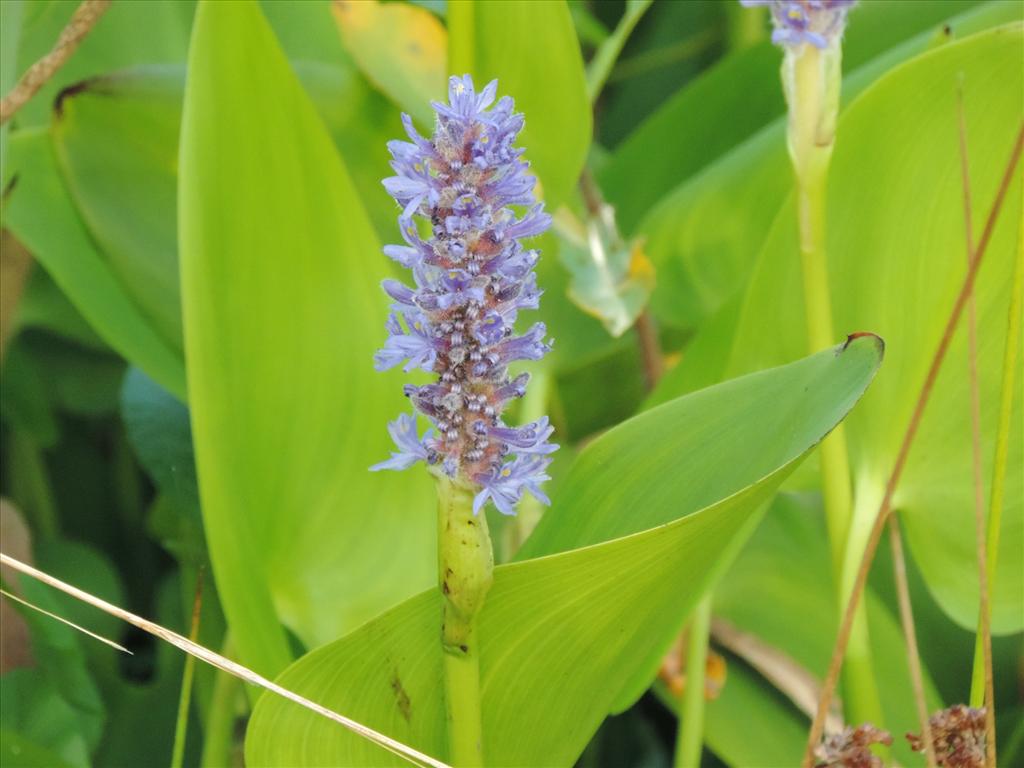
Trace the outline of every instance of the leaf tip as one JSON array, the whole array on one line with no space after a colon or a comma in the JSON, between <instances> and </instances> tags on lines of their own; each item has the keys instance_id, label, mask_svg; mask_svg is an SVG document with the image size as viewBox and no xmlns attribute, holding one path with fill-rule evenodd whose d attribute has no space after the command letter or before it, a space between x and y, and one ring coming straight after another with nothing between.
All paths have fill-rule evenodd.
<instances>
[{"instance_id":1,"label":"leaf tip","mask_svg":"<svg viewBox=\"0 0 1024 768\"><path fill-rule=\"evenodd\" d=\"M863 338L871 340L867 343L874 343L880 360L884 357L885 349L885 340L873 332L859 331L848 335L844 343L837 349L837 354L841 354L847 350L852 344Z\"/></svg>"}]
</instances>

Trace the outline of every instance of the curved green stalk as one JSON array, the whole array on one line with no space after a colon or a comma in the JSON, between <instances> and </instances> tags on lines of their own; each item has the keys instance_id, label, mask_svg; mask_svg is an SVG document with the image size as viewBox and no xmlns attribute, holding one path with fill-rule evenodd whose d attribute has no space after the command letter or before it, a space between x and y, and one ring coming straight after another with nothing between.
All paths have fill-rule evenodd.
<instances>
[{"instance_id":1,"label":"curved green stalk","mask_svg":"<svg viewBox=\"0 0 1024 768\"><path fill-rule=\"evenodd\" d=\"M626 3L624 14L613 32L599 47L587 68L586 76L588 96L591 104L595 103L612 70L625 43L634 28L654 0L634 0Z\"/></svg>"},{"instance_id":2,"label":"curved green stalk","mask_svg":"<svg viewBox=\"0 0 1024 768\"><path fill-rule=\"evenodd\" d=\"M204 725L204 742L200 762L201 768L222 768L232 764L231 757L235 718L235 704L238 690L241 684L238 678L222 669L218 668L208 709L208 717ZM221 652L223 656L232 656L232 649L230 635L226 635Z\"/></svg>"},{"instance_id":3,"label":"curved green stalk","mask_svg":"<svg viewBox=\"0 0 1024 768\"><path fill-rule=\"evenodd\" d=\"M1002 512L1005 493L1005 484L1014 395L1015 379L1018 366L1024 286L1024 227L1021 227L1013 279L1004 357L999 416L986 538L986 560L989 590L994 580L997 565ZM970 702L971 707L979 707L984 704L985 690L985 679L983 634L981 628L983 618L979 614L971 685Z\"/></svg>"},{"instance_id":4,"label":"curved green stalk","mask_svg":"<svg viewBox=\"0 0 1024 768\"><path fill-rule=\"evenodd\" d=\"M188 654L185 660L177 713L172 755L170 764L171 768L180 768L183 764L196 660L195 656ZM198 641L200 618L203 570L199 569L188 569L194 571L194 592L189 639L194 643Z\"/></svg>"},{"instance_id":5,"label":"curved green stalk","mask_svg":"<svg viewBox=\"0 0 1024 768\"><path fill-rule=\"evenodd\" d=\"M674 768L699 768L704 734L705 681L711 617L711 594L703 598L694 611L689 630L686 664L685 685L679 718L674 763Z\"/></svg>"},{"instance_id":6,"label":"curved green stalk","mask_svg":"<svg viewBox=\"0 0 1024 768\"><path fill-rule=\"evenodd\" d=\"M442 642L444 653L445 692L450 762L457 768L483 765L482 721L479 676L479 648L477 630L477 618L493 579L493 553L485 514L473 515L473 489L442 476L438 480L439 510L438 547L438 583L443 596Z\"/></svg>"}]
</instances>

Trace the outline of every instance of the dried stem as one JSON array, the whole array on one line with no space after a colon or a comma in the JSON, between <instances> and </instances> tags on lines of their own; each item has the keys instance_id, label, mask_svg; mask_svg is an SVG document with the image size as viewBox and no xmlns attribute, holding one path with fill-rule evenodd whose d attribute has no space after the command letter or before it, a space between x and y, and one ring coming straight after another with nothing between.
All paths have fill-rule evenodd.
<instances>
[{"instance_id":1,"label":"dried stem","mask_svg":"<svg viewBox=\"0 0 1024 768\"><path fill-rule=\"evenodd\" d=\"M906 572L906 564L898 520L894 516L890 516L888 521L895 579L897 590L900 617L907 651L912 686L928 768L936 768L936 759L927 704L925 698L922 669L918 647Z\"/></svg>"},{"instance_id":2,"label":"dried stem","mask_svg":"<svg viewBox=\"0 0 1024 768\"><path fill-rule=\"evenodd\" d=\"M67 25L62 31L53 49L45 56L30 67L15 86L0 102L0 125L7 123L56 73L72 55L80 43L110 6L112 0L85 0L75 11Z\"/></svg>"},{"instance_id":3,"label":"dried stem","mask_svg":"<svg viewBox=\"0 0 1024 768\"><path fill-rule=\"evenodd\" d=\"M415 765L433 768L452 768L446 764L366 726L312 701L281 686L245 667L156 623L147 620L60 580L1 552L0 563L16 570L105 612L163 640L213 666L247 682L270 691L336 723Z\"/></svg>"},{"instance_id":4,"label":"dried stem","mask_svg":"<svg viewBox=\"0 0 1024 768\"><path fill-rule=\"evenodd\" d=\"M968 303L968 356L973 465L974 498L979 597L979 627L983 661L983 702L986 708L985 721L986 725L987 761L989 768L995 768L995 733L989 589L986 550L986 529L980 424L981 412L977 364L977 337L976 300L972 294ZM957 106L967 264L971 265L973 249L973 219L966 126L961 81L957 88ZM972 680L971 699L976 696Z\"/></svg>"},{"instance_id":5,"label":"dried stem","mask_svg":"<svg viewBox=\"0 0 1024 768\"><path fill-rule=\"evenodd\" d=\"M644 367L645 382L648 390L652 390L664 373L664 361L655 324L648 307L645 307L638 317L635 325Z\"/></svg>"},{"instance_id":6,"label":"dried stem","mask_svg":"<svg viewBox=\"0 0 1024 768\"><path fill-rule=\"evenodd\" d=\"M1024 123L1019 130L1006 168L973 259L954 305L922 386L868 540L849 599L846 606L815 717L810 731L802 766L810 768L814 765L814 749L821 737L823 727L848 643L855 613L865 586L868 573L884 527L891 510L892 497L901 477L909 452L936 379L961 316L974 287L975 280L1019 160L1024 143Z\"/></svg>"}]
</instances>

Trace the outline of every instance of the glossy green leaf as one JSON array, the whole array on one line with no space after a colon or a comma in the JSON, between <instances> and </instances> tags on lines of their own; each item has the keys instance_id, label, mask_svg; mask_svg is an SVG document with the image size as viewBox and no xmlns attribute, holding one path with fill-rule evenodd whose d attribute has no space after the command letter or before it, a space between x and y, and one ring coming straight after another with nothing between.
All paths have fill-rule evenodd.
<instances>
[{"instance_id":1,"label":"glossy green leaf","mask_svg":"<svg viewBox=\"0 0 1024 768\"><path fill-rule=\"evenodd\" d=\"M184 398L185 378L181 354L125 291L123 284L89 236L61 183L47 134L34 131L12 135L9 145L9 164L18 181L5 206L5 223L43 266L64 293L98 333L120 354L137 364L174 394Z\"/></svg>"},{"instance_id":2,"label":"glossy green leaf","mask_svg":"<svg viewBox=\"0 0 1024 768\"><path fill-rule=\"evenodd\" d=\"M784 118L768 125L703 169L689 156L680 169L698 172L684 179L647 213L637 230L647 238L646 248L659 278L650 306L663 323L690 329L714 313L744 286L755 258L791 188L791 171L785 147ZM719 134L719 124L713 114L706 124L691 116L706 80L719 84L713 104L727 98L721 91L728 91L737 102L722 109L747 110L746 103L778 79L778 62L758 74L728 60L677 96L678 104L687 108L685 115L671 110L642 130L652 144L662 145L669 141L663 135L670 125L694 122L699 131L689 144L705 141L705 134ZM902 5L893 7L904 23L911 22L893 48L883 49L872 43L857 44L844 65L843 100L849 102L891 68L937 44L934 30L921 31L923 20L961 9L962 4L927 4L928 12L919 19L908 19ZM1020 17L1020 5L987 3L946 21L955 38ZM849 37L857 40L858 19L886 16L888 3L861 7L850 19ZM717 79L721 70L732 72L737 79L722 83ZM740 55L753 61L758 55L753 49ZM892 29L880 38L891 41ZM624 180L628 177L624 169L617 175ZM642 165L640 173L646 178L649 174ZM866 24L871 31L879 25Z\"/></svg>"},{"instance_id":3,"label":"glossy green leaf","mask_svg":"<svg viewBox=\"0 0 1024 768\"><path fill-rule=\"evenodd\" d=\"M86 81L62 97L52 128L61 170L75 205L131 301L143 311L172 347L181 352L181 330L176 221L178 139L185 73L183 65L140 68ZM384 105L352 71L315 63L295 67L339 146L356 157L354 174L373 203L374 221L380 231L395 229L394 205L378 182L388 172L386 140L401 131L397 118L385 119ZM373 126L364 125L368 116L373 117Z\"/></svg>"},{"instance_id":4,"label":"glossy green leaf","mask_svg":"<svg viewBox=\"0 0 1024 768\"><path fill-rule=\"evenodd\" d=\"M448 6L449 68L453 74L471 73L479 87L496 77L499 81L499 93L513 97L518 111L524 113L527 121L517 144L526 148L525 157L540 180L541 193L552 211L569 196L577 183L591 139L592 120L581 53L569 11L564 0L535 0L526 3L513 0L490 0L484 3L457 0Z\"/></svg>"},{"instance_id":5,"label":"glossy green leaf","mask_svg":"<svg viewBox=\"0 0 1024 768\"><path fill-rule=\"evenodd\" d=\"M955 94L962 81L977 239L1024 114L1024 73L1019 66L1024 50L1024 26L1018 22L938 48L892 71L849 107L842 120L830 177L828 249L834 323L838 334L869 328L884 334L891 352L885 372L847 428L854 483L856 528L863 533L876 512L911 412L966 269ZM955 336L894 499L915 558L939 604L963 627L975 626L977 606L966 318ZM791 289L800 281L793 205L785 205L762 253L740 316L730 367L733 374L783 360L806 343L802 297ZM979 343L977 364L982 408L981 427L986 494L991 475L998 398L1012 268L1021 204L1020 185L1012 187L975 288ZM1018 382L998 572L994 578L992 631L1004 634L1024 627L1024 471ZM885 190L884 205L878 205L879 190Z\"/></svg>"},{"instance_id":6,"label":"glossy green leaf","mask_svg":"<svg viewBox=\"0 0 1024 768\"><path fill-rule=\"evenodd\" d=\"M640 679L645 685L686 613L743 542L758 509L805 453L855 404L881 360L881 342L863 337L846 346L682 398L621 424L585 448L560 486L553 505L521 552L522 561L499 567L480 618L482 694L485 762L494 765L571 765L603 718ZM425 751L443 757L445 744L438 623L441 597L431 588L344 638L304 656L278 679L280 683ZM247 738L248 765L391 764L394 759L370 744L275 699L264 697L256 707Z\"/></svg>"},{"instance_id":7,"label":"glossy green leaf","mask_svg":"<svg viewBox=\"0 0 1024 768\"><path fill-rule=\"evenodd\" d=\"M333 14L346 48L366 75L403 110L425 125L432 125L433 111L430 106L430 100L444 100L447 80L447 31L441 22L428 10L405 3L383 3L378 0L341 0L332 4Z\"/></svg>"},{"instance_id":8,"label":"glossy green leaf","mask_svg":"<svg viewBox=\"0 0 1024 768\"><path fill-rule=\"evenodd\" d=\"M597 176L609 203L614 204L620 225L626 233L633 233L646 213L663 197L685 179L742 141L785 110L781 88L766 85L776 83L779 54L776 48L766 41L751 49L729 57L687 85L635 130L613 153L609 162Z\"/></svg>"},{"instance_id":9,"label":"glossy green leaf","mask_svg":"<svg viewBox=\"0 0 1024 768\"><path fill-rule=\"evenodd\" d=\"M181 112L182 69L177 65L146 69L144 74L123 74L89 80L63 93L55 106L51 128L58 157L70 194L108 264L133 303L143 309L168 346L181 355L180 293L178 289L174 210L178 137Z\"/></svg>"},{"instance_id":10,"label":"glossy green leaf","mask_svg":"<svg viewBox=\"0 0 1024 768\"><path fill-rule=\"evenodd\" d=\"M385 477L366 468L389 453L385 423L404 408L399 374L376 374L371 359L382 338L387 303L376 286L388 269L364 209L324 127L255 4L206 3L198 10L189 62L180 158L179 231L190 407L204 521L220 594L242 660L265 674L278 672L291 656L277 615L310 646L329 640L426 584L432 575L433 506L427 473L406 473Z\"/></svg>"}]
</instances>

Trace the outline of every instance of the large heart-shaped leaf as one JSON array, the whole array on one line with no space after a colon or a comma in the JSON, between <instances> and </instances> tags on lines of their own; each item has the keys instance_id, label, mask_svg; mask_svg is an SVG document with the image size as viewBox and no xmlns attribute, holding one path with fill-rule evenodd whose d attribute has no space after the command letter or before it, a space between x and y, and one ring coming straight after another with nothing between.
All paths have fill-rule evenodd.
<instances>
[{"instance_id":1,"label":"large heart-shaped leaf","mask_svg":"<svg viewBox=\"0 0 1024 768\"><path fill-rule=\"evenodd\" d=\"M564 0L536 0L524 3L513 0L490 0L484 3L463 2L453 3L448 8L449 47L449 69L455 74L472 73L479 87L493 78L499 79L499 93L513 96L517 110L526 114L526 126L522 132L520 144L528 149L526 156L541 182L543 195L552 208L567 198L577 182L591 140L592 120L581 53L568 8Z\"/></svg>"},{"instance_id":2,"label":"large heart-shaped leaf","mask_svg":"<svg viewBox=\"0 0 1024 768\"><path fill-rule=\"evenodd\" d=\"M650 669L676 633L686 613L742 544L759 508L800 459L855 404L880 362L882 345L870 336L781 368L749 376L677 400L623 423L586 447L559 488L554 505L523 549L527 560L500 567L480 618L484 761L494 765L571 765L603 718ZM444 755L444 712L441 694L440 593L432 588L347 636L304 657L281 676L278 682L427 752ZM246 744L249 765L375 765L394 760L376 747L275 699L262 698L253 715Z\"/></svg>"},{"instance_id":3,"label":"large heart-shaped leaf","mask_svg":"<svg viewBox=\"0 0 1024 768\"><path fill-rule=\"evenodd\" d=\"M936 49L895 69L850 106L841 121L830 179L828 249L835 326L841 333L867 326L884 334L891 352L886 371L847 429L856 497L854 530L863 535L877 508L918 392L966 269L958 146L956 91L962 81L976 222L983 222L1024 114L1024 74L1019 66L1024 50L1024 25L1015 23ZM974 542L972 458L966 329L960 327L942 370L893 503L906 526L911 550L937 600L957 623L972 628L977 620L977 580ZM739 321L731 362L732 375L786 359L806 343L802 297L790 288L800 283L795 214L791 201L782 210L761 255ZM991 242L975 289L979 344L976 362L982 407L981 428L986 489L990 480L1010 285L1021 203L1020 184L1014 184ZM1021 390L1018 381L998 573L993 574L992 631L1004 634L1024 627L1024 491L1020 409Z\"/></svg>"},{"instance_id":4,"label":"large heart-shaped leaf","mask_svg":"<svg viewBox=\"0 0 1024 768\"><path fill-rule=\"evenodd\" d=\"M387 302L379 300L377 284L387 267L359 197L326 131L256 5L207 2L197 12L187 81L180 157L179 234L190 405L204 519L218 587L242 659L264 673L277 673L291 656L277 614L309 644L322 643L421 587L430 579L433 520L426 477L413 473L387 477L367 472L368 465L387 455L386 421L403 408L399 376L374 374L371 359L382 334Z\"/></svg>"}]
</instances>

